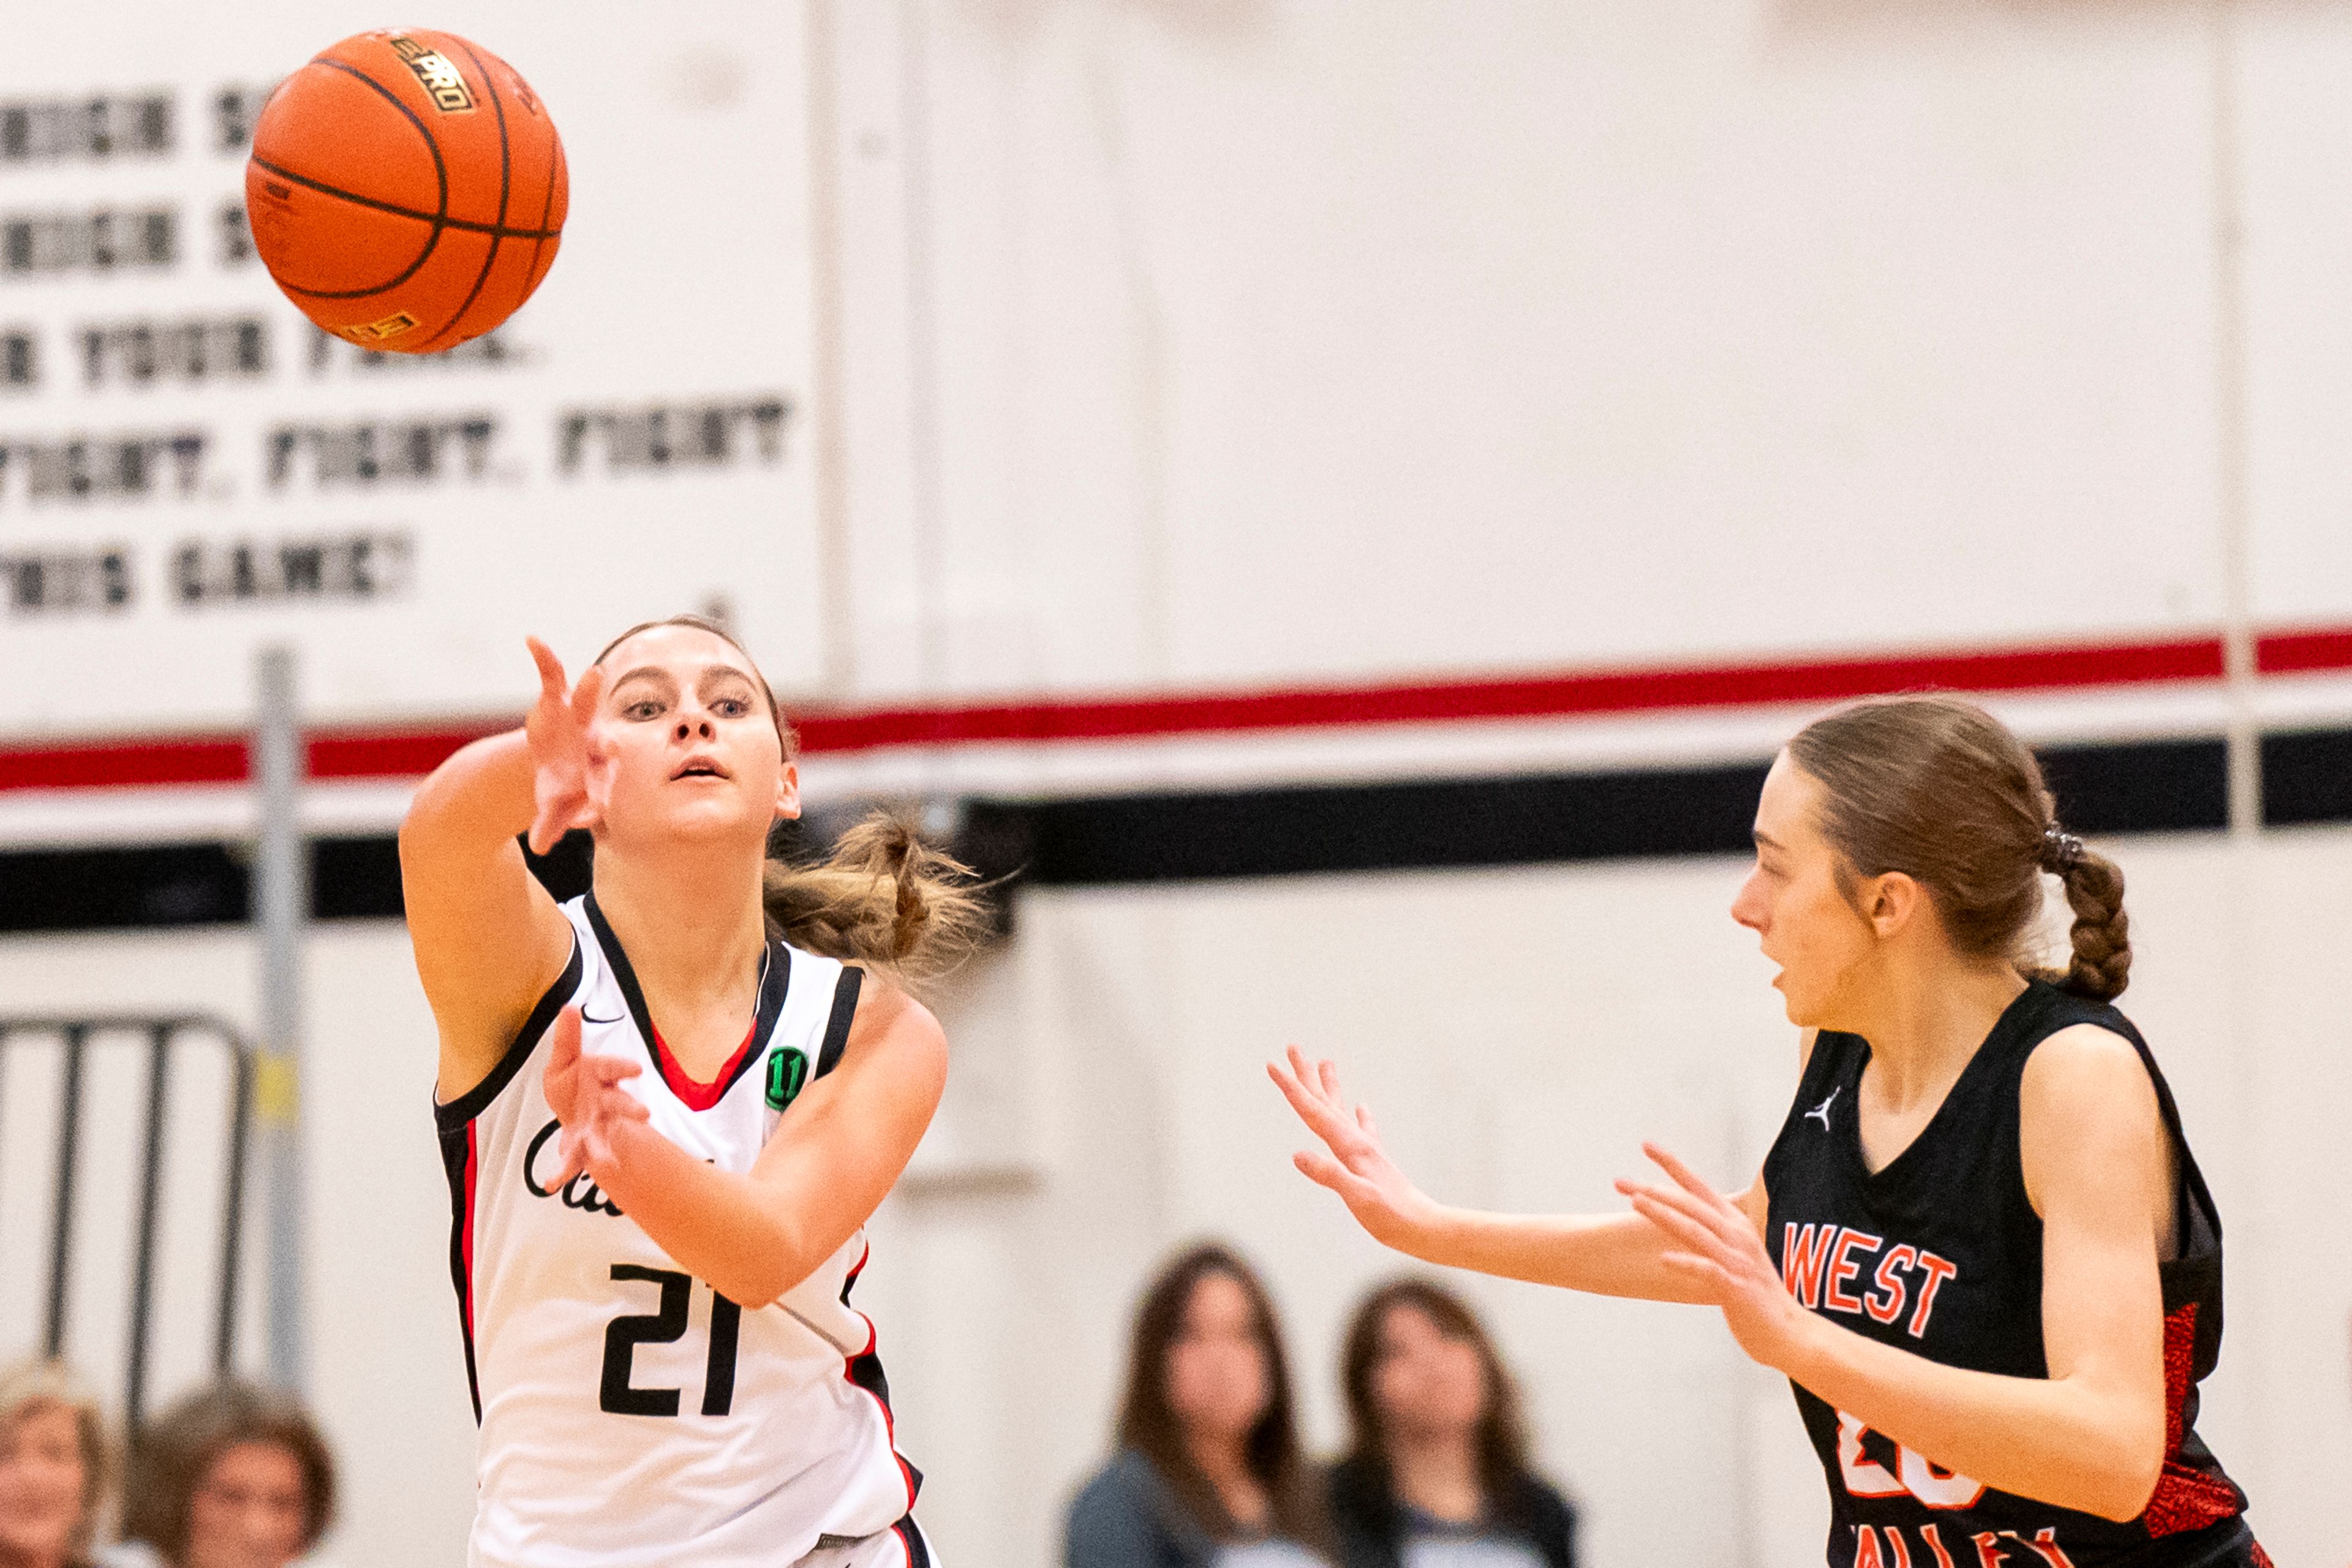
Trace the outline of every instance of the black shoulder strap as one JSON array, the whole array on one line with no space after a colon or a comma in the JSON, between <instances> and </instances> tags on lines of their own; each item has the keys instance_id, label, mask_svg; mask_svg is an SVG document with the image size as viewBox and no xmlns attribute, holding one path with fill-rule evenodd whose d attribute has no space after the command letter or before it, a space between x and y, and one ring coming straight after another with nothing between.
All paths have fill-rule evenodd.
<instances>
[{"instance_id":1,"label":"black shoulder strap","mask_svg":"<svg viewBox=\"0 0 2352 1568\"><path fill-rule=\"evenodd\" d=\"M854 1019L862 986L863 970L856 965L844 964L838 978L814 1076L820 1079L837 1066L844 1053Z\"/></svg>"}]
</instances>

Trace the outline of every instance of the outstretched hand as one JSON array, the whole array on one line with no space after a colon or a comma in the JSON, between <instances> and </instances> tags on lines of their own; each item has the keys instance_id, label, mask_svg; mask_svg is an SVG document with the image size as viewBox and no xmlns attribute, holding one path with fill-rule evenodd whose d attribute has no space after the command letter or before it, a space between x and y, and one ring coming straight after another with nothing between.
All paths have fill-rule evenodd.
<instances>
[{"instance_id":1,"label":"outstretched hand","mask_svg":"<svg viewBox=\"0 0 2352 1568\"><path fill-rule=\"evenodd\" d=\"M545 854L570 830L594 826L601 820L607 781L605 760L591 731L604 685L604 670L594 665L583 673L577 686L569 688L562 664L544 643L533 637L526 641L538 668L542 689L524 724L532 763L535 813L528 840L533 854Z\"/></svg>"},{"instance_id":2,"label":"outstretched hand","mask_svg":"<svg viewBox=\"0 0 2352 1568\"><path fill-rule=\"evenodd\" d=\"M563 1129L560 1143L561 1170L547 1184L550 1188L593 1166L607 1165L614 1160L612 1134L623 1121L647 1121L649 1110L620 1086L643 1071L638 1063L583 1052L580 1008L567 1005L552 1026L551 1056L544 1078L544 1096Z\"/></svg>"},{"instance_id":3,"label":"outstretched hand","mask_svg":"<svg viewBox=\"0 0 2352 1568\"><path fill-rule=\"evenodd\" d=\"M1667 1185L1619 1178L1614 1184L1637 1211L1665 1233L1675 1249L1661 1255L1659 1262L1692 1281L1698 1296L1721 1310L1737 1342L1754 1361L1787 1372L1796 1348L1796 1336L1811 1317L1785 1288L1754 1222L1736 1202L1716 1191L1680 1159L1660 1146L1644 1142L1643 1151L1672 1181Z\"/></svg>"},{"instance_id":4,"label":"outstretched hand","mask_svg":"<svg viewBox=\"0 0 2352 1568\"><path fill-rule=\"evenodd\" d=\"M1268 1063L1268 1074L1302 1120L1325 1146L1295 1153L1294 1164L1304 1175L1338 1194L1368 1233L1387 1245L1400 1247L1434 1207L1389 1159L1380 1144L1377 1125L1369 1109L1360 1104L1350 1111L1341 1093L1335 1062L1310 1062L1296 1045L1286 1048L1287 1064Z\"/></svg>"}]
</instances>

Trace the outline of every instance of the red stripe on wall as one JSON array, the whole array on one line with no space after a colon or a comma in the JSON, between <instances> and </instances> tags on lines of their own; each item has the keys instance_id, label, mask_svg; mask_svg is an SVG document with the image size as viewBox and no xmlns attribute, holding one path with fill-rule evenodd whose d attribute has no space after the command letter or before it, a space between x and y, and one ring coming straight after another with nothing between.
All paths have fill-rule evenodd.
<instances>
[{"instance_id":1,"label":"red stripe on wall","mask_svg":"<svg viewBox=\"0 0 2352 1568\"><path fill-rule=\"evenodd\" d=\"M2222 640L2206 637L1706 666L1676 666L1465 680L1260 689L1200 693L805 711L796 716L805 752L822 756L908 746L1051 742L1373 725L1648 713L1829 701L1929 687L1982 692L2093 690L2221 679ZM247 774L244 739L215 733L0 750L0 791L242 783ZM329 781L394 780L421 776L463 744L511 725L511 720L434 728L315 732L308 746L310 776ZM2259 638L2257 666L2265 674L2352 670L2352 626L2273 633Z\"/></svg>"},{"instance_id":2,"label":"red stripe on wall","mask_svg":"<svg viewBox=\"0 0 2352 1568\"><path fill-rule=\"evenodd\" d=\"M2264 674L2336 671L2352 668L2352 627L2310 629L2265 635L2257 639L2257 668Z\"/></svg>"},{"instance_id":3,"label":"red stripe on wall","mask_svg":"<svg viewBox=\"0 0 2352 1568\"><path fill-rule=\"evenodd\" d=\"M0 789L73 789L122 784L162 785L241 782L247 775L246 747L243 739L215 737L171 738L0 751Z\"/></svg>"},{"instance_id":4,"label":"red stripe on wall","mask_svg":"<svg viewBox=\"0 0 2352 1568\"><path fill-rule=\"evenodd\" d=\"M1582 672L1543 677L1360 687L1293 688L1123 700L877 710L853 713L810 713L797 721L809 752L838 752L924 744L1071 741L1224 731L1719 709L1842 699L1927 687L1984 691L2101 688L2221 678L2221 640L2203 638L1794 662Z\"/></svg>"}]
</instances>

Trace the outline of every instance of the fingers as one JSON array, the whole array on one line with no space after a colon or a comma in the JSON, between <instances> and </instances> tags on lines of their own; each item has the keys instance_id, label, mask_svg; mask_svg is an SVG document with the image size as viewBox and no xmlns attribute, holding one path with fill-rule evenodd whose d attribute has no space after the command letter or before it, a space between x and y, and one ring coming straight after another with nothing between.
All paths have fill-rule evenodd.
<instances>
[{"instance_id":1,"label":"fingers","mask_svg":"<svg viewBox=\"0 0 2352 1568\"><path fill-rule=\"evenodd\" d=\"M1682 1189L1713 1206L1728 1207L1730 1204L1679 1158L1661 1146L1645 1141L1642 1145L1644 1154L1661 1167Z\"/></svg>"},{"instance_id":2,"label":"fingers","mask_svg":"<svg viewBox=\"0 0 2352 1568\"><path fill-rule=\"evenodd\" d=\"M573 716L584 729L595 717L606 677L602 666L591 665L583 674L572 695L571 703Z\"/></svg>"},{"instance_id":3,"label":"fingers","mask_svg":"<svg viewBox=\"0 0 2352 1568\"><path fill-rule=\"evenodd\" d=\"M1296 1044L1286 1046L1286 1056L1291 1075L1305 1091L1319 1100L1325 1097L1319 1076L1310 1060Z\"/></svg>"},{"instance_id":4,"label":"fingers","mask_svg":"<svg viewBox=\"0 0 2352 1568\"><path fill-rule=\"evenodd\" d=\"M578 1009L566 1008L560 1012L551 1035L550 1060L542 1081L542 1092L560 1121L566 1120L576 1097L576 1072L580 1053Z\"/></svg>"},{"instance_id":5,"label":"fingers","mask_svg":"<svg viewBox=\"0 0 2352 1568\"><path fill-rule=\"evenodd\" d=\"M1725 1264L1731 1259L1723 1239L1701 1223L1646 1193L1636 1193L1632 1196L1633 1207L1690 1253Z\"/></svg>"},{"instance_id":6,"label":"fingers","mask_svg":"<svg viewBox=\"0 0 2352 1568\"><path fill-rule=\"evenodd\" d=\"M559 1138L558 1144L560 1165L554 1175L545 1182L546 1188L551 1190L584 1173L585 1167L579 1134L567 1126Z\"/></svg>"},{"instance_id":7,"label":"fingers","mask_svg":"<svg viewBox=\"0 0 2352 1568\"><path fill-rule=\"evenodd\" d=\"M1377 1186L1351 1172L1328 1154L1312 1151L1303 1151L1293 1154L1294 1166L1311 1181L1335 1193L1354 1210L1361 1205L1376 1205L1381 1203L1382 1195Z\"/></svg>"},{"instance_id":8,"label":"fingers","mask_svg":"<svg viewBox=\"0 0 2352 1568\"><path fill-rule=\"evenodd\" d=\"M580 1009L575 1005L562 1009L551 1031L551 1053L544 1086L551 1108L567 1126L592 1121L600 1114L618 1110L604 1102L612 1096L643 1114L645 1108L617 1086L643 1073L642 1064L621 1058L583 1052Z\"/></svg>"},{"instance_id":9,"label":"fingers","mask_svg":"<svg viewBox=\"0 0 2352 1568\"><path fill-rule=\"evenodd\" d=\"M1328 1153L1315 1151L1301 1151L1293 1154L1294 1166L1310 1180L1335 1192L1340 1192L1349 1173Z\"/></svg>"},{"instance_id":10,"label":"fingers","mask_svg":"<svg viewBox=\"0 0 2352 1568\"><path fill-rule=\"evenodd\" d=\"M577 1065L582 1051L581 1010L577 1005L569 1005L561 1009L551 1031L551 1058L548 1070L551 1073L570 1070Z\"/></svg>"},{"instance_id":11,"label":"fingers","mask_svg":"<svg viewBox=\"0 0 2352 1568\"><path fill-rule=\"evenodd\" d=\"M1727 1246L1732 1243L1732 1226L1719 1213L1691 1194L1675 1188L1657 1186L1620 1178L1614 1184L1620 1193L1639 1203L1643 1200L1672 1210L1693 1225L1700 1227Z\"/></svg>"},{"instance_id":12,"label":"fingers","mask_svg":"<svg viewBox=\"0 0 2352 1568\"><path fill-rule=\"evenodd\" d=\"M560 704L564 700L568 683L562 665L550 647L536 637L526 637L526 644L536 664L541 678L542 700Z\"/></svg>"},{"instance_id":13,"label":"fingers","mask_svg":"<svg viewBox=\"0 0 2352 1568\"><path fill-rule=\"evenodd\" d=\"M650 1109L619 1086L644 1071L639 1063L596 1055L579 1056L575 1053L569 1083L549 1099L563 1128L559 1145L562 1167L549 1185L588 1173L594 1164L609 1165L615 1158L612 1131L624 1122L649 1123Z\"/></svg>"},{"instance_id":14,"label":"fingers","mask_svg":"<svg viewBox=\"0 0 2352 1568\"><path fill-rule=\"evenodd\" d=\"M1659 1262L1667 1268L1694 1280L1706 1295L1718 1300L1730 1295L1733 1289L1731 1279L1723 1268L1712 1260L1680 1252L1660 1254Z\"/></svg>"},{"instance_id":15,"label":"fingers","mask_svg":"<svg viewBox=\"0 0 2352 1568\"><path fill-rule=\"evenodd\" d=\"M1312 1088L1276 1064L1268 1064L1268 1072L1299 1117L1316 1134L1336 1149L1342 1142L1351 1140L1354 1130L1333 1108L1318 1096Z\"/></svg>"},{"instance_id":16,"label":"fingers","mask_svg":"<svg viewBox=\"0 0 2352 1568\"><path fill-rule=\"evenodd\" d=\"M613 1057L598 1055L583 1058L582 1067L600 1085L609 1088L642 1074L644 1070L640 1063Z\"/></svg>"}]
</instances>

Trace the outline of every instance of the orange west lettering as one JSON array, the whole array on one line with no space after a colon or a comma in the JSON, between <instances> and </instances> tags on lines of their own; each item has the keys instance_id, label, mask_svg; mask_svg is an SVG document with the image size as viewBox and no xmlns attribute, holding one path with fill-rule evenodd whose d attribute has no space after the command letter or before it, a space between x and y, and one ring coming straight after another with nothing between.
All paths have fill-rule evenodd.
<instances>
[{"instance_id":1,"label":"orange west lettering","mask_svg":"<svg viewBox=\"0 0 2352 1568\"><path fill-rule=\"evenodd\" d=\"M1821 1284L1830 1251L1840 1226L1817 1227L1810 1223L1801 1228L1792 1221L1784 1225L1783 1271L1784 1287L1807 1308L1819 1308L1821 1298Z\"/></svg>"}]
</instances>

